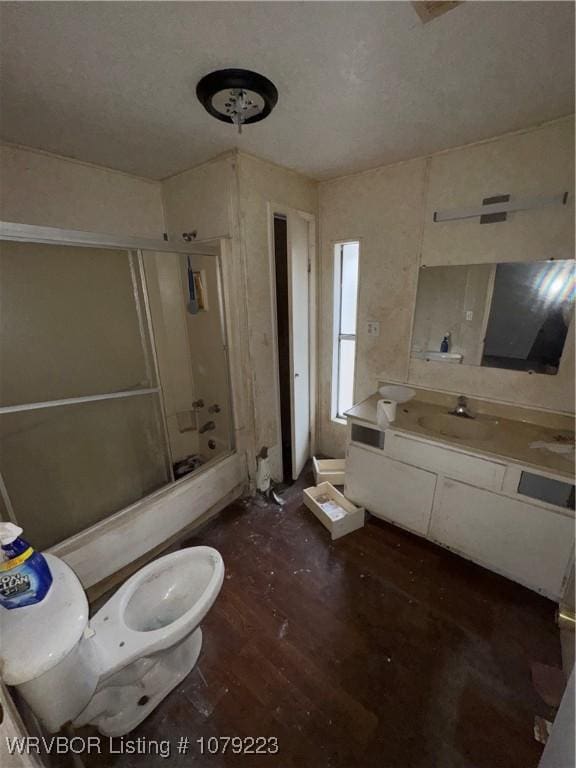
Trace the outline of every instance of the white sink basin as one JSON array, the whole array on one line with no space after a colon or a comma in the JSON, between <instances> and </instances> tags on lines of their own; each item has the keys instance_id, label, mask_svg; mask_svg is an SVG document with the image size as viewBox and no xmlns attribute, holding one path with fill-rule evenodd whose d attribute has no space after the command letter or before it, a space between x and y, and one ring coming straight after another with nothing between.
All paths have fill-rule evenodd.
<instances>
[{"instance_id":1,"label":"white sink basin","mask_svg":"<svg viewBox=\"0 0 576 768\"><path fill-rule=\"evenodd\" d=\"M429 416L423 416L418 419L418 424L428 431L434 433L447 437L458 439L486 440L492 436L498 424L497 420L479 419L471 419L457 416L450 414L437 414Z\"/></svg>"}]
</instances>

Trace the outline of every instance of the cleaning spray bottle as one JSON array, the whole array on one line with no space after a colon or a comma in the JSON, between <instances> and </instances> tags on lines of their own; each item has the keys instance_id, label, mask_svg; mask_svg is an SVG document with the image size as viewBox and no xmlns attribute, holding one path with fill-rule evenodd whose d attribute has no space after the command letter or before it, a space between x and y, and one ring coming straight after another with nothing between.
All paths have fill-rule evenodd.
<instances>
[{"instance_id":1,"label":"cleaning spray bottle","mask_svg":"<svg viewBox=\"0 0 576 768\"><path fill-rule=\"evenodd\" d=\"M0 604L6 608L11 609L32 605L44 599L52 583L52 575L44 556L36 551L20 536L22 529L14 524L6 522L0 522Z\"/></svg>"}]
</instances>

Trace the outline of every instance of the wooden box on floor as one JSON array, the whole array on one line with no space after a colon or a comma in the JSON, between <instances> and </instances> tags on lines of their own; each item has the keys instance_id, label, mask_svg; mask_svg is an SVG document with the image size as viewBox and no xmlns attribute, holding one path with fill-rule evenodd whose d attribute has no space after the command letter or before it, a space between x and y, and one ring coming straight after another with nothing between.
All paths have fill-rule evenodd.
<instances>
[{"instance_id":1,"label":"wooden box on floor","mask_svg":"<svg viewBox=\"0 0 576 768\"><path fill-rule=\"evenodd\" d=\"M341 537L364 526L365 518L365 512L363 508L357 507L347 499L329 482L323 482L316 486L308 488L303 491L305 504L330 532L333 540ZM322 507L318 500L322 497L327 497L344 510L346 514L338 519L333 519Z\"/></svg>"},{"instance_id":2,"label":"wooden box on floor","mask_svg":"<svg viewBox=\"0 0 576 768\"><path fill-rule=\"evenodd\" d=\"M333 485L344 486L345 476L345 459L318 459L313 456L313 468L316 485L325 482L329 482Z\"/></svg>"}]
</instances>

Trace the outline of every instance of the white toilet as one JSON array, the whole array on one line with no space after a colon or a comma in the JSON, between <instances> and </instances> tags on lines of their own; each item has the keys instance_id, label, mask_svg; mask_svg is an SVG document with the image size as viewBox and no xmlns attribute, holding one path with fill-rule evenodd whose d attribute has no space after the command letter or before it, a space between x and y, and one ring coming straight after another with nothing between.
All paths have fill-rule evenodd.
<instances>
[{"instance_id":1,"label":"white toilet","mask_svg":"<svg viewBox=\"0 0 576 768\"><path fill-rule=\"evenodd\" d=\"M202 643L200 624L217 597L223 582L224 566L220 554L212 548L203 546L183 549L153 561L128 579L89 622L86 596L78 578L64 561L45 553L54 581L45 599L40 604L9 610L0 606L0 674L7 685L15 686L47 730L53 733L69 722L76 726L91 724L106 736L119 736L127 733L140 723L192 669L199 655Z\"/></svg>"}]
</instances>

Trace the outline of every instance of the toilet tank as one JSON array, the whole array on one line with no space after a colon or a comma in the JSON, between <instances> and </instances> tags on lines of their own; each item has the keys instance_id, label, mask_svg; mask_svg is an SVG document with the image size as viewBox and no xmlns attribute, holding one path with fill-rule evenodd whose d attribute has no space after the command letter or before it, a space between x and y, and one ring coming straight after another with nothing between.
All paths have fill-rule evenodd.
<instances>
[{"instance_id":1,"label":"toilet tank","mask_svg":"<svg viewBox=\"0 0 576 768\"><path fill-rule=\"evenodd\" d=\"M86 637L88 624L88 603L82 586L73 570L59 558L46 553L45 557L52 574L53 582L46 596L40 603L11 610L0 607L0 621L2 625L2 646L0 652L0 668L3 681L8 685L16 687L47 730L53 732L72 719L83 709L93 694L98 681L98 665L92 645Z\"/></svg>"},{"instance_id":2,"label":"toilet tank","mask_svg":"<svg viewBox=\"0 0 576 768\"><path fill-rule=\"evenodd\" d=\"M63 725L73 720L86 707L93 695L98 683L98 667L94 652L94 644L83 635L70 652L53 667L39 676L21 684L16 687L19 692L46 730L52 733L60 730Z\"/></svg>"}]
</instances>

